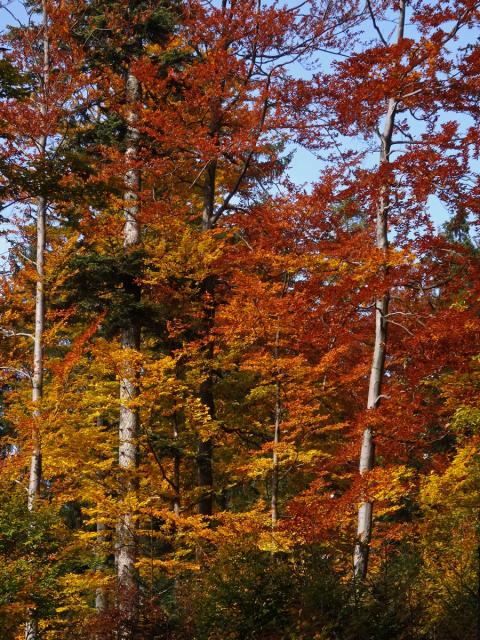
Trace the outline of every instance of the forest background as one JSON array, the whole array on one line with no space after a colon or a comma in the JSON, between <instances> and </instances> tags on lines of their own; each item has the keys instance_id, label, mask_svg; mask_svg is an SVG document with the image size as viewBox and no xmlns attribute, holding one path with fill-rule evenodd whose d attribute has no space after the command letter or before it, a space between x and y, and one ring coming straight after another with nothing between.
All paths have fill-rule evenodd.
<instances>
[{"instance_id":1,"label":"forest background","mask_svg":"<svg viewBox=\"0 0 480 640\"><path fill-rule=\"evenodd\" d=\"M0 306L0 625L4 639L327 640L480 639L479 177L480 5L472 0L304 0L284 2L253 0L30 0L24 3L1 3L0 118L0 188L3 259Z\"/></svg>"}]
</instances>

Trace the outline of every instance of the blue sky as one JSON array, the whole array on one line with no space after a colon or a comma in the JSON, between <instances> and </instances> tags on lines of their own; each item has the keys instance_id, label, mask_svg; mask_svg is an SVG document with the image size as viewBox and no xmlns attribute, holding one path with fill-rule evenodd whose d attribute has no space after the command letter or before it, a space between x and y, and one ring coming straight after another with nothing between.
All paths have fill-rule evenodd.
<instances>
[{"instance_id":1,"label":"blue sky","mask_svg":"<svg viewBox=\"0 0 480 640\"><path fill-rule=\"evenodd\" d=\"M292 147L295 152L290 171L293 181L299 184L306 183L306 187L318 180L323 164L313 152L301 147ZM450 215L443 203L435 196L430 196L427 207L432 220L437 228L449 219ZM463 28L459 33L458 37L450 46L453 55L468 45L478 41L480 34L478 29L469 29ZM467 117L460 114L443 112L439 117L439 123L452 120L460 124L460 134L464 133L474 123ZM395 35L396 24L394 20L384 23L378 21L381 30L386 37L390 36L391 41ZM294 70L295 75L302 78L310 78L312 73L312 64L305 68L300 64L296 64ZM409 13L407 8L405 31L405 37L417 38L418 34L416 27L409 20ZM340 58L320 53L318 67L331 68L331 61ZM365 148L365 141L359 138L351 138L343 142L351 148L358 149ZM379 42L377 34L371 25L366 22L365 31L365 39ZM411 133L416 136L422 133L422 125L413 121L409 123ZM368 155L366 162L366 166L374 166L378 161L378 151ZM473 170L480 172L480 161L472 159L471 164ZM293 7L297 4L295 0L288 0L286 4Z\"/></svg>"}]
</instances>

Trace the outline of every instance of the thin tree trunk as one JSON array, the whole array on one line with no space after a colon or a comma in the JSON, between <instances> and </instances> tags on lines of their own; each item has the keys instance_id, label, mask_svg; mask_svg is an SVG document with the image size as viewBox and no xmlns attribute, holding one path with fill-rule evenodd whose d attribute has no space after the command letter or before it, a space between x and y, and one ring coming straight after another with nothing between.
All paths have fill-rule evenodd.
<instances>
[{"instance_id":1,"label":"thin tree trunk","mask_svg":"<svg viewBox=\"0 0 480 640\"><path fill-rule=\"evenodd\" d=\"M275 401L274 424L273 452L272 455L272 475L271 498L271 522L272 530L276 528L278 520L278 505L279 483L279 467L278 446L280 442L281 411L280 390L280 383L277 381L275 385Z\"/></svg>"},{"instance_id":2,"label":"thin tree trunk","mask_svg":"<svg viewBox=\"0 0 480 640\"><path fill-rule=\"evenodd\" d=\"M96 541L99 547L97 554L98 564L98 568L104 570L105 568L103 546L107 539L105 534L106 530L106 527L104 523L97 521L96 526L97 534ZM96 588L95 605L96 611L98 615L102 615L106 611L107 605L107 599L105 589L102 585Z\"/></svg>"},{"instance_id":3,"label":"thin tree trunk","mask_svg":"<svg viewBox=\"0 0 480 640\"><path fill-rule=\"evenodd\" d=\"M281 397L280 370L277 363L276 370L277 379L275 385L274 429L272 460L271 508L271 521L272 531L276 528L278 520L279 486L279 463L278 446L280 442L281 436L282 408ZM278 361L279 355L279 342L280 338L279 319L277 319L277 329L275 335L275 342L273 354L275 361ZM281 296L283 299L287 290L289 279L288 272L283 273L283 286Z\"/></svg>"},{"instance_id":4,"label":"thin tree trunk","mask_svg":"<svg viewBox=\"0 0 480 640\"><path fill-rule=\"evenodd\" d=\"M106 569L106 564L104 554L104 546L107 541L106 530L107 529L105 524L97 519L96 526L97 535L96 537L96 541L98 548L96 552L97 560L97 568L102 571ZM97 615L101 616L107 610L107 598L106 591L104 586L98 586L96 589L95 604ZM101 416L97 416L97 426L101 427L103 424L103 420ZM103 474L99 474L99 479L102 479ZM101 640L99 635L96 639Z\"/></svg>"},{"instance_id":5,"label":"thin tree trunk","mask_svg":"<svg viewBox=\"0 0 480 640\"><path fill-rule=\"evenodd\" d=\"M381 397L383 384L387 342L387 317L389 308L390 292L386 291L384 295L377 299L375 303L375 330L374 349L370 374L367 406L367 410L378 410ZM372 530L372 523L373 503L367 499L363 499L358 509L357 534L354 553L353 569L354 581L361 582L366 577L368 569L369 552ZM389 202L389 189L386 185L382 190L379 200L376 217L376 247L384 253L386 262L388 250L388 224ZM380 166L389 162L396 112L398 104L396 99L390 97L383 132L381 136ZM360 457L359 472L363 476L373 469L375 453L374 433L371 428L366 428L363 434ZM405 0L400 0L400 12L397 36L398 43L403 39L404 35L406 4Z\"/></svg>"},{"instance_id":6,"label":"thin tree trunk","mask_svg":"<svg viewBox=\"0 0 480 640\"><path fill-rule=\"evenodd\" d=\"M211 437L204 441L200 439L197 446L197 483L201 491L198 506L199 515L211 516L213 512L213 445ZM206 231L211 229L214 212L217 163L214 159L209 164L206 170L206 177L204 187L204 204L202 218L202 230ZM213 378L210 369L210 362L213 357L213 342L209 342L205 351L208 369L206 378L202 383L200 389L200 398L203 404L208 408L210 417L215 419L215 403L213 393ZM213 296L215 283L213 278L207 278L205 285L205 294ZM214 313L213 308L207 311L206 316L207 331L209 331L213 322ZM212 132L216 128L212 126Z\"/></svg>"},{"instance_id":7,"label":"thin tree trunk","mask_svg":"<svg viewBox=\"0 0 480 640\"><path fill-rule=\"evenodd\" d=\"M45 271L44 266L46 242L46 218L47 204L45 196L41 195L37 200L36 249L36 281L34 341L32 391L33 412L32 449L29 478L27 505L30 512L34 510L36 501L39 497L42 475L42 459L40 425L41 413L40 405L43 393L43 363L45 311ZM45 0L42 1L43 61L42 82L41 89L43 94L40 101L40 115L45 118L47 112L46 93L48 84L50 61L49 52L48 19L47 9ZM36 640L38 636L38 621L33 610L29 610L25 629L25 640ZM47 135L41 135L36 142L38 152L40 157L45 158L47 143Z\"/></svg>"},{"instance_id":8,"label":"thin tree trunk","mask_svg":"<svg viewBox=\"0 0 480 640\"><path fill-rule=\"evenodd\" d=\"M199 439L197 451L197 474L198 486L201 490L198 506L198 511L200 515L209 516L213 514L213 467L212 463L213 449L213 444L210 437L206 441ZM215 405L213 393L213 382L211 370L209 370L205 379L202 383L200 389L200 398L203 404L208 408L209 414L211 419L215 419ZM213 356L213 342L207 347L207 355L208 367Z\"/></svg>"},{"instance_id":9,"label":"thin tree trunk","mask_svg":"<svg viewBox=\"0 0 480 640\"><path fill-rule=\"evenodd\" d=\"M279 482L279 465L278 446L280 442L281 432L281 410L280 387L280 383L277 377L275 385L274 427L273 447L272 456L272 473L271 496L271 521L272 531L276 528L278 520L278 504ZM277 327L275 338L274 355L274 359L277 360L279 353L279 330ZM284 275L284 288L282 294L282 298L285 291L287 278ZM278 364L276 374L279 375Z\"/></svg>"},{"instance_id":10,"label":"thin tree trunk","mask_svg":"<svg viewBox=\"0 0 480 640\"><path fill-rule=\"evenodd\" d=\"M46 201L43 196L38 198L37 211L37 236L36 259L36 287L34 343L32 389L33 413L33 426L32 439L33 443L30 470L28 492L28 511L33 511L35 502L39 495L42 471L40 430L39 425L41 414L39 405L42 399L43 387L43 341L45 316L44 265L46 238ZM44 154L46 141L43 136L40 144Z\"/></svg>"},{"instance_id":11,"label":"thin tree trunk","mask_svg":"<svg viewBox=\"0 0 480 640\"><path fill-rule=\"evenodd\" d=\"M119 453L119 468L124 474L124 498L136 491L136 471L138 464L138 440L139 420L137 408L130 406L138 394L138 386L134 364L131 357L131 351L140 349L140 329L134 318L130 318L130 324L121 331L121 346L126 351L120 384ZM120 618L119 633L120 640L129 640L133 638L137 617L137 584L135 566L137 552L136 548L135 519L133 511L129 510L121 514L117 527L116 561L118 592L118 602ZM127 146L125 154L127 169L125 176L125 222L123 236L124 250L126 254L140 243L139 209L138 196L140 185L140 173L135 164L138 155L139 133L136 125L138 118L136 112L136 104L140 96L140 83L129 69L126 84L126 99L130 107L127 117Z\"/></svg>"},{"instance_id":12,"label":"thin tree trunk","mask_svg":"<svg viewBox=\"0 0 480 640\"><path fill-rule=\"evenodd\" d=\"M173 437L175 450L174 455L174 476L173 481L175 493L173 503L173 510L176 516L180 516L181 502L180 492L181 472L181 462L180 453L178 449L178 443L179 435L177 418L177 414L175 412L174 417Z\"/></svg>"}]
</instances>

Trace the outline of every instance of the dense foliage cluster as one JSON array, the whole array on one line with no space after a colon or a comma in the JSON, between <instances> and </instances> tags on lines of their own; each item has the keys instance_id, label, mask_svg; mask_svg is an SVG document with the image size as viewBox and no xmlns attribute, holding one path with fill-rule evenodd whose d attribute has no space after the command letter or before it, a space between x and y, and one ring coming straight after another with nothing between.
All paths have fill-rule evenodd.
<instances>
[{"instance_id":1,"label":"dense foliage cluster","mask_svg":"<svg viewBox=\"0 0 480 640\"><path fill-rule=\"evenodd\" d=\"M2 640L53 640L468 640L480 637L480 177L480 5L473 0L30 0L2 4L0 79L0 192L3 268L0 277L0 622ZM316 161L318 180L304 185L292 180L297 153Z\"/></svg>"}]
</instances>

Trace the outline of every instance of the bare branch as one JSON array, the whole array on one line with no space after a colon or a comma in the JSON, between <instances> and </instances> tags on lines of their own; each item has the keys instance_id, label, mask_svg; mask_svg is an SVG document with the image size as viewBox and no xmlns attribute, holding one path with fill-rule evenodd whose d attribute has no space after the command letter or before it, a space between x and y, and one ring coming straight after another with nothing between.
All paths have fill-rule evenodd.
<instances>
[{"instance_id":1,"label":"bare branch","mask_svg":"<svg viewBox=\"0 0 480 640\"><path fill-rule=\"evenodd\" d=\"M3 366L5 367L0 367L0 371L5 371L11 373L15 373L23 377L27 378L31 380L32 378L30 372L26 371L26 370L8 366Z\"/></svg>"},{"instance_id":2,"label":"bare branch","mask_svg":"<svg viewBox=\"0 0 480 640\"><path fill-rule=\"evenodd\" d=\"M388 46L388 42L387 41L383 35L376 21L371 4L370 0L366 0L366 5L368 9L372 22L374 28L377 32L379 36L382 43L386 46Z\"/></svg>"},{"instance_id":3,"label":"bare branch","mask_svg":"<svg viewBox=\"0 0 480 640\"><path fill-rule=\"evenodd\" d=\"M26 332L18 332L0 327L0 333L4 335L6 337L27 337L33 340L34 338L35 337L31 334Z\"/></svg>"}]
</instances>

